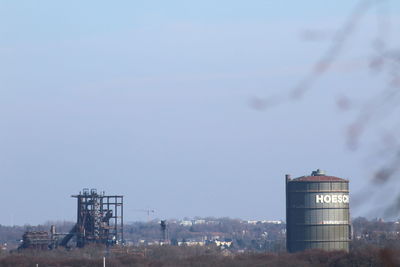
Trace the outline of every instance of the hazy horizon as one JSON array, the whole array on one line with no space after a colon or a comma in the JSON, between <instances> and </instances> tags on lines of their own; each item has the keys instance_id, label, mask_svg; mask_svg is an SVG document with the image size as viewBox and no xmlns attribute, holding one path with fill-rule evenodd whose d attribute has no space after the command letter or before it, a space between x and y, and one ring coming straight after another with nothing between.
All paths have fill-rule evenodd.
<instances>
[{"instance_id":1,"label":"hazy horizon","mask_svg":"<svg viewBox=\"0 0 400 267\"><path fill-rule=\"evenodd\" d=\"M362 137L359 149L352 151L346 145L347 127L358 114L353 110L343 112L336 103L344 94L357 106L381 88L385 78L372 74L367 65L376 24L375 12L368 12L329 71L318 80L304 97L264 110L257 110L251 104L254 99L265 98L288 91L298 83L327 49L333 38L333 32L342 26L358 1L323 2L319 1L207 1L118 1L0 1L0 126L0 176L3 182L0 200L5 203L0 224L36 224L54 220L75 221L77 201L70 197L85 188L96 188L109 194L124 194L125 221L146 220L146 214L134 210L153 208L157 218L177 218L200 216L285 220L285 173L296 177L307 175L319 168L334 176L349 179L351 198L366 188L374 170L375 158L367 156L374 146L375 136L370 133ZM380 217L381 206L391 201L396 195L377 194L367 200L373 204L352 206L351 216ZM391 3L391 23L398 23L398 3ZM394 31L387 46L397 45L399 38ZM379 133L386 131L383 127L374 129ZM318 41L307 40L311 36Z\"/></svg>"}]
</instances>

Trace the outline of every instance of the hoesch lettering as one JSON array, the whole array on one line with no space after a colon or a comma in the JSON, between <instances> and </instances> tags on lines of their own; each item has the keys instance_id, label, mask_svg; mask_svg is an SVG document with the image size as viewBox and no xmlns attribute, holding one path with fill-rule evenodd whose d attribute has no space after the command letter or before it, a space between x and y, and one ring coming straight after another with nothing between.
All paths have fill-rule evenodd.
<instances>
[{"instance_id":1,"label":"hoesch lettering","mask_svg":"<svg viewBox=\"0 0 400 267\"><path fill-rule=\"evenodd\" d=\"M349 196L347 195L330 195L324 194L326 195L316 195L316 203L349 203Z\"/></svg>"}]
</instances>

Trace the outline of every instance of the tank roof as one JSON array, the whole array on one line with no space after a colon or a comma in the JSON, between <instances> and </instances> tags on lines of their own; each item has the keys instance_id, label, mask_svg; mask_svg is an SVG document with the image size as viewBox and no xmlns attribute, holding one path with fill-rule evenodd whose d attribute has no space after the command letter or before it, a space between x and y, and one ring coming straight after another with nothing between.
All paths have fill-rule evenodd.
<instances>
[{"instance_id":1,"label":"tank roof","mask_svg":"<svg viewBox=\"0 0 400 267\"><path fill-rule=\"evenodd\" d=\"M300 182L304 181L305 182L315 182L332 181L347 182L348 180L341 178L333 176L324 176L326 175L318 176L313 175L311 176L304 176L293 179L292 181Z\"/></svg>"}]
</instances>

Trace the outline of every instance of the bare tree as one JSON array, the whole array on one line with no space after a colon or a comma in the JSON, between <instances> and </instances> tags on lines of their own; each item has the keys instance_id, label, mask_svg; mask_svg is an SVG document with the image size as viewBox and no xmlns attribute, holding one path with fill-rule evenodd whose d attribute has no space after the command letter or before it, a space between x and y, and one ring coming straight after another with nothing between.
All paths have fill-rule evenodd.
<instances>
[{"instance_id":1,"label":"bare tree","mask_svg":"<svg viewBox=\"0 0 400 267\"><path fill-rule=\"evenodd\" d=\"M360 0L345 21L334 34L330 44L325 51L302 79L286 92L277 94L266 98L255 97L251 102L251 106L258 110L264 110L286 102L299 100L306 95L308 91L314 89L314 84L319 78L330 70L345 49L347 44L354 34L362 26L362 18L370 14L375 15L376 32L374 37L364 43L373 43L371 53L365 61L369 70L374 74L382 76L385 82L377 90L376 95L366 100L360 106L355 107L357 116L347 128L346 142L349 149L354 150L358 148L361 139L384 120L389 129L386 133L376 136L379 142L378 149L374 150L369 156L374 158L377 166L373 171L373 177L364 190L367 194L356 194L355 203L365 202L360 200L370 198L371 194L378 195L385 194L388 187L392 190L396 188L400 171L400 144L398 138L400 131L400 121L398 115L398 108L400 101L400 49L389 46L388 41L390 33L391 23L389 13L391 0ZM388 217L398 216L400 209L400 192L395 192L397 196L391 203L385 206L380 215ZM348 110L351 106L351 101L348 97L344 96L337 99L337 106L343 110ZM303 37L315 40L313 32L309 31Z\"/></svg>"}]
</instances>

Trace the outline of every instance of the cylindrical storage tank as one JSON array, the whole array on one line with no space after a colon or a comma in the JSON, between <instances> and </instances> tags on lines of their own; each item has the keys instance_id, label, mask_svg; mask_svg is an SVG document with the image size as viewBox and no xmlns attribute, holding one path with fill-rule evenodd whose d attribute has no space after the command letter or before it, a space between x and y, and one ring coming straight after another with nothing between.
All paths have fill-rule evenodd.
<instances>
[{"instance_id":1,"label":"cylindrical storage tank","mask_svg":"<svg viewBox=\"0 0 400 267\"><path fill-rule=\"evenodd\" d=\"M337 250L342 250L349 251L349 244L351 236L349 206L349 181L345 179L332 176L326 176L323 171L317 170L310 175L297 178L291 180L290 175L286 175L286 208L287 230L287 251L294 252L310 249Z\"/></svg>"}]
</instances>

